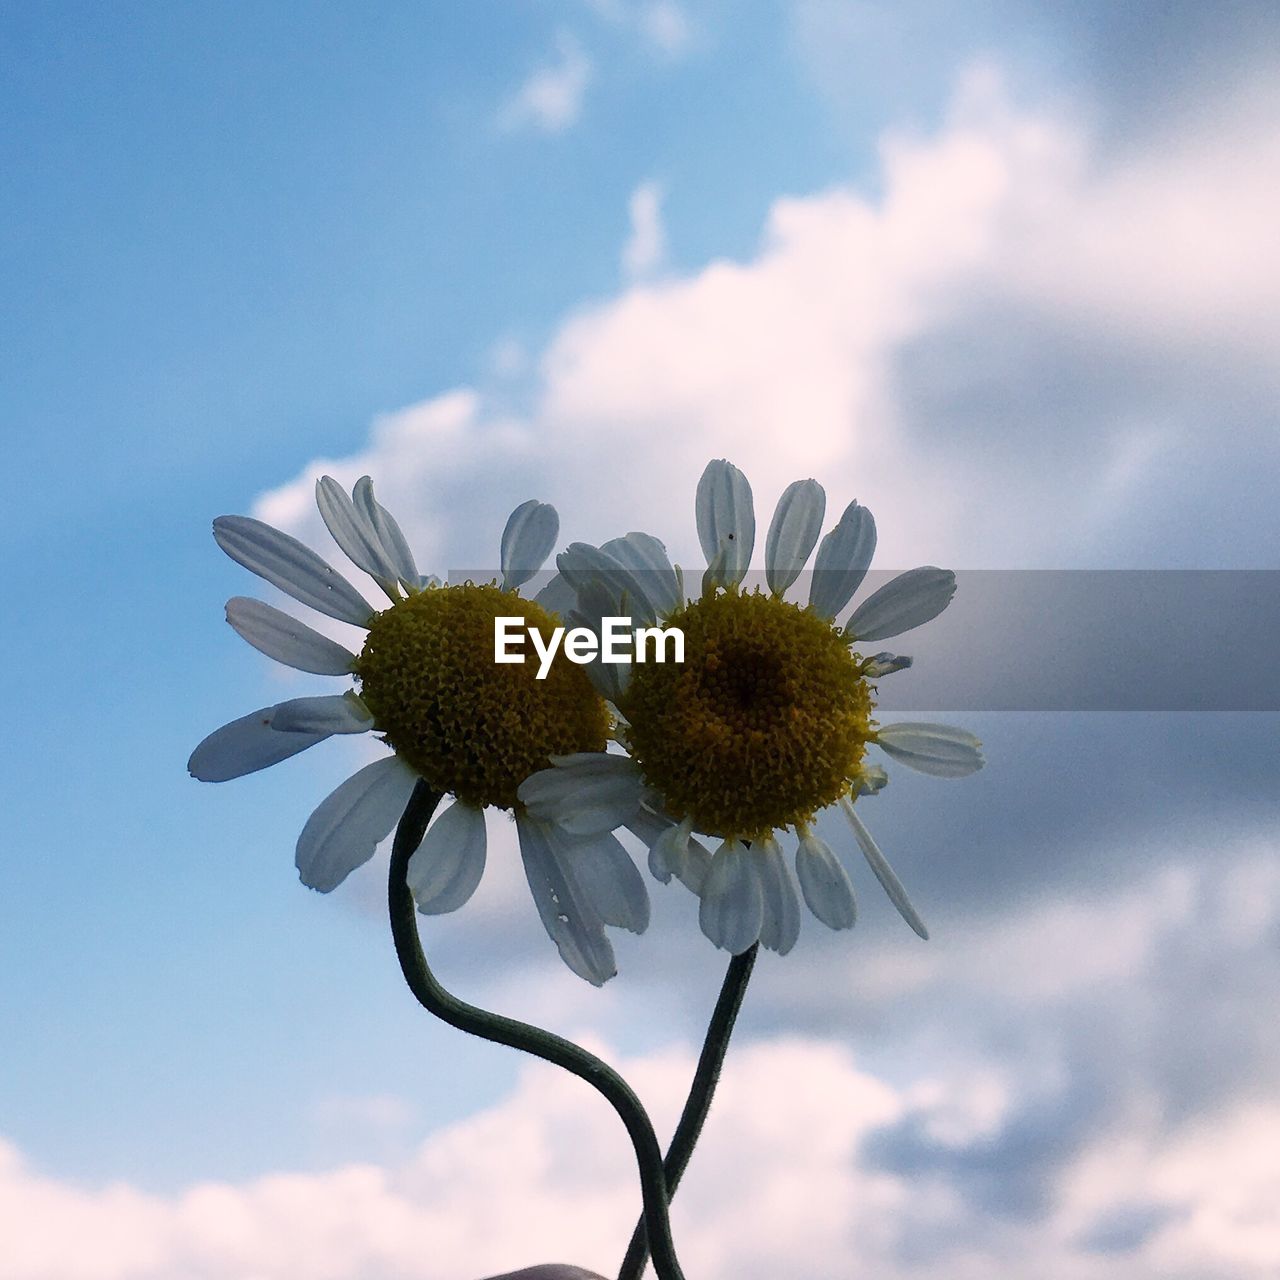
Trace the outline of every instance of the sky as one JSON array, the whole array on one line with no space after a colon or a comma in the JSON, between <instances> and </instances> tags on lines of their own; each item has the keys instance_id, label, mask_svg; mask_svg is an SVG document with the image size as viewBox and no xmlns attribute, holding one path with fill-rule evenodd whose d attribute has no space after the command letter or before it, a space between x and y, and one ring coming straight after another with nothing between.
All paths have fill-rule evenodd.
<instances>
[{"instance_id":1,"label":"sky","mask_svg":"<svg viewBox=\"0 0 1280 1280\"><path fill-rule=\"evenodd\" d=\"M0 552L10 619L12 727L0 787L7 828L0 918L0 1276L23 1280L466 1280L553 1259L615 1271L639 1201L617 1120L580 1084L431 1022L403 988L385 922L385 854L325 897L298 885L291 850L306 815L369 751L334 741L267 772L215 788L186 776L190 748L219 723L322 684L269 664L224 625L222 603L257 583L215 548L209 521L229 511L261 516L334 556L310 497L316 476L372 477L427 568L492 568L505 515L529 496L557 505L563 544L646 528L698 565L692 494L706 460L728 456L751 478L762 522L789 481L814 475L837 510L856 497L877 515L881 568L947 564L962 574L954 624L922 644L918 708L959 720L984 739L988 767L963 783L895 774L868 818L932 929L927 945L906 930L832 825L861 895L858 927L831 935L810 919L795 952L759 963L711 1122L672 1210L676 1243L690 1280L950 1276L957 1280L1251 1280L1280 1272L1279 781L1271 575L1226 573L1222 598L1169 571L1279 570L1280 10L1244 0L1043 6L852 0L549 0L544 5L139 3L3 9L0 373ZM650 931L617 940L619 976L597 992L562 967L533 913L509 826L490 817L490 866L473 902L423 929L441 978L464 996L578 1037L624 1069L666 1135L680 1107L724 967L680 886L654 886ZM990 579L1029 584L1040 616L1006 637L964 597ZM1132 570L1160 588L1155 644L1109 578L1045 571ZM1092 700L1123 654L1124 696ZM1038 668L1062 700L1026 695Z\"/></svg>"}]
</instances>

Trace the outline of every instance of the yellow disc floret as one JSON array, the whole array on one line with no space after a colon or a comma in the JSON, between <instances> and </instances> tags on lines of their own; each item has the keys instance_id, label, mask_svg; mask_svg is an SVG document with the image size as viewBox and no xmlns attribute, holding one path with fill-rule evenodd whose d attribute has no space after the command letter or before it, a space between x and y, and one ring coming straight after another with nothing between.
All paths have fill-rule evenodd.
<instances>
[{"instance_id":1,"label":"yellow disc floret","mask_svg":"<svg viewBox=\"0 0 1280 1280\"><path fill-rule=\"evenodd\" d=\"M812 611L763 594L732 590L695 601L663 621L685 632L685 662L634 666L621 709L627 719L626 742L647 783L659 791L673 816L691 819L696 830L726 838L756 839L775 829L809 823L817 812L843 795L856 775L871 728L871 688L859 672L859 660L832 624Z\"/></svg>"},{"instance_id":2,"label":"yellow disc floret","mask_svg":"<svg viewBox=\"0 0 1280 1280\"><path fill-rule=\"evenodd\" d=\"M390 746L435 788L471 804L514 808L517 786L532 773L550 766L550 755L605 749L609 715L583 669L558 656L544 680L537 679L537 663L497 664L494 660L494 618L517 615L548 638L557 622L537 604L491 585L467 584L424 589L375 616L355 668L364 701Z\"/></svg>"}]
</instances>

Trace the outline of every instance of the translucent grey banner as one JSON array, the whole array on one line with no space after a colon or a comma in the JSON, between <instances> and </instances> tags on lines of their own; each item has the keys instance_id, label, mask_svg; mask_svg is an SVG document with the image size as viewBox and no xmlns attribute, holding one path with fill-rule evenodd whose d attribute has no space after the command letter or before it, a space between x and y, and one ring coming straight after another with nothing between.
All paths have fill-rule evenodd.
<instances>
[{"instance_id":1,"label":"translucent grey banner","mask_svg":"<svg viewBox=\"0 0 1280 1280\"><path fill-rule=\"evenodd\" d=\"M1280 570L959 570L955 599L941 616L911 632L854 648L865 654L882 651L913 655L914 666L879 681L878 706L891 711L1280 711ZM853 600L854 607L895 575L893 571L870 572ZM497 570L450 573L450 582L495 580ZM808 600L808 575L804 575L787 591L787 599L802 604ZM532 596L550 580L544 572L521 589ZM762 574L752 573L742 586L766 590ZM687 575L686 589L700 590L701 568Z\"/></svg>"}]
</instances>

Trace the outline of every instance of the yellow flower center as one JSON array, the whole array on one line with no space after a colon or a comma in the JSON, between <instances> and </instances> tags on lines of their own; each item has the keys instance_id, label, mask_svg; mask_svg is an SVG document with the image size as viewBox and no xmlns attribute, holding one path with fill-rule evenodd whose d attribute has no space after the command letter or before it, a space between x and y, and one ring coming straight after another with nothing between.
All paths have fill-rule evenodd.
<instances>
[{"instance_id":1,"label":"yellow flower center","mask_svg":"<svg viewBox=\"0 0 1280 1280\"><path fill-rule=\"evenodd\" d=\"M664 621L665 625L684 629L685 663L635 665L620 709L627 719L626 741L648 784L659 790L673 816L691 819L696 830L726 838L755 839L774 829L810 823L816 812L841 797L856 775L871 728L872 688L859 672L859 660L832 625L812 611L760 593L731 590L693 602Z\"/></svg>"},{"instance_id":2,"label":"yellow flower center","mask_svg":"<svg viewBox=\"0 0 1280 1280\"><path fill-rule=\"evenodd\" d=\"M610 718L583 669L558 655L544 680L537 680L538 663L498 664L494 662L494 618L518 615L549 639L556 621L536 603L494 586L469 584L425 589L375 616L356 666L362 697L389 745L435 788L475 805L515 808L517 786L533 772L549 767L549 755L604 750Z\"/></svg>"}]
</instances>

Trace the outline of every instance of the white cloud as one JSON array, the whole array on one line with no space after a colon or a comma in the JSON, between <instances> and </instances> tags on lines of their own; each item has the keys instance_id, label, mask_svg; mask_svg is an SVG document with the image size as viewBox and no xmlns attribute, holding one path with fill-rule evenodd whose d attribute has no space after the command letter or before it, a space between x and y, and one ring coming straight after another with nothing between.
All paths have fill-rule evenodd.
<instances>
[{"instance_id":1,"label":"white cloud","mask_svg":"<svg viewBox=\"0 0 1280 1280\"><path fill-rule=\"evenodd\" d=\"M935 1069L933 1084L905 1093L868 1073L847 1049L825 1040L791 1038L736 1048L694 1162L673 1207L673 1226L686 1272L713 1280L769 1280L780 1275L839 1280L853 1272L898 1280L939 1273L965 1280L1022 1280L1028 1256L1037 1258L1037 1273L1073 1280L1150 1280L1223 1274L1260 1280L1280 1267L1280 1237L1269 1209L1280 1189L1280 1108L1247 1102L1208 1122L1161 1129L1140 1115L1102 1131L1063 1169L1055 1202L1039 1222L973 1212L960 1182L929 1172L914 1176L889 1172L867 1156L876 1134L916 1114L937 1141L963 1152L997 1132L1020 1100L1018 1081ZM242 1183L205 1183L165 1197L120 1184L90 1190L37 1174L12 1146L0 1144L0 1224L8 1280L355 1280L372 1274L408 1280L456 1280L551 1260L570 1261L611 1275L638 1207L628 1146L613 1112L579 1082L541 1065L527 1067L511 1096L427 1140L411 1158L396 1166L350 1165L319 1174L274 1174ZM669 1132L693 1067L692 1054L672 1051L621 1063L663 1130ZM1097 1227L1139 1197L1150 1225L1125 1249L1097 1247Z\"/></svg>"},{"instance_id":2,"label":"white cloud","mask_svg":"<svg viewBox=\"0 0 1280 1280\"><path fill-rule=\"evenodd\" d=\"M876 200L848 186L774 202L759 251L743 262L715 261L691 273L636 285L566 316L534 364L519 419L503 415L505 396L482 387L455 389L378 421L368 450L329 467L343 477L372 472L393 510L408 511L424 557L438 567L486 559L508 510L531 493L560 505L568 537L603 538L648 522L690 563L696 556L689 505L696 476L710 456L731 456L749 472L763 509L794 475L819 474L839 506L856 496L880 515L882 563L947 560L963 568L1112 564L1128 527L1143 535L1142 508L1195 493L1189 459L1205 449L1207 465L1227 466L1176 390L1191 368L1273 380L1280 316L1280 268L1270 248L1270 184L1280 145L1256 108L1156 155L1102 157L1081 127L1060 116L1011 106L990 69L977 69L963 83L944 123L932 136L886 134ZM265 501L259 514L305 529L315 464ZM1124 410L1078 402L1108 361L1116 362ZM1204 552L1190 533L1153 545L1175 565ZM1046 379L1037 362L1070 340L1079 363ZM1155 360L1165 374L1141 382L1141 400L1124 361ZM903 360L924 350L932 363L904 381ZM654 238L633 236L633 262L652 257Z\"/></svg>"},{"instance_id":3,"label":"white cloud","mask_svg":"<svg viewBox=\"0 0 1280 1280\"><path fill-rule=\"evenodd\" d=\"M663 265L666 253L666 240L662 217L663 190L656 182L646 182L637 187L632 193L629 201L630 235L623 249L621 260L624 273L630 280L648 276Z\"/></svg>"},{"instance_id":4,"label":"white cloud","mask_svg":"<svg viewBox=\"0 0 1280 1280\"><path fill-rule=\"evenodd\" d=\"M659 50L670 56L680 55L688 49L692 38L692 29L686 12L672 0L655 0L640 7L638 18L641 31Z\"/></svg>"},{"instance_id":5,"label":"white cloud","mask_svg":"<svg viewBox=\"0 0 1280 1280\"><path fill-rule=\"evenodd\" d=\"M547 133L559 133L574 124L580 116L585 94L593 74L592 62L578 41L566 31L557 36L557 60L534 71L503 107L499 115L499 124L506 129L532 127Z\"/></svg>"},{"instance_id":6,"label":"white cloud","mask_svg":"<svg viewBox=\"0 0 1280 1280\"><path fill-rule=\"evenodd\" d=\"M616 26L634 30L659 53L670 58L678 57L689 51L693 40L693 28L685 8L673 0L588 0L588 4L598 17Z\"/></svg>"}]
</instances>

